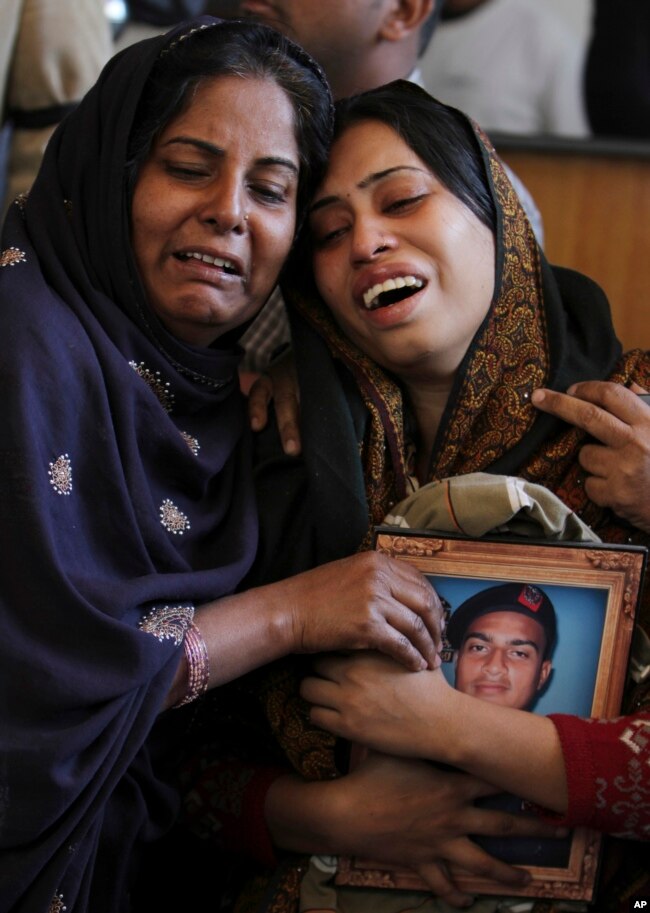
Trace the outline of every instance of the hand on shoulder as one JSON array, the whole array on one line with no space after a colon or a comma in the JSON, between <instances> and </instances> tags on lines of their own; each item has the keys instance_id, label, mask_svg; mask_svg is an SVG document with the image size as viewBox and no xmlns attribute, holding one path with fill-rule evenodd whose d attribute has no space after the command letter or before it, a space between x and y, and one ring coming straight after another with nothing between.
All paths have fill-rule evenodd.
<instances>
[{"instance_id":1,"label":"hand on shoulder","mask_svg":"<svg viewBox=\"0 0 650 913\"><path fill-rule=\"evenodd\" d=\"M609 508L620 517L646 532L650 532L650 406L637 395L644 392L637 384L628 389L620 384L604 381L588 381L573 385L565 394L546 389L533 391L532 402L536 407L587 432L595 440L584 445L580 450L579 461L588 476L585 482L585 492L592 501L600 506Z\"/></svg>"}]
</instances>

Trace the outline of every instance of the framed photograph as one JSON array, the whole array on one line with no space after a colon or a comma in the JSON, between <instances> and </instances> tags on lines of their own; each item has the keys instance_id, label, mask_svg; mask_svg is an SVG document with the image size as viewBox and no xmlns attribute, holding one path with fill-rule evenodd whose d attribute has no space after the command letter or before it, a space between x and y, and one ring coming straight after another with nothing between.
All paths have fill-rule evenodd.
<instances>
[{"instance_id":1,"label":"framed photograph","mask_svg":"<svg viewBox=\"0 0 650 913\"><path fill-rule=\"evenodd\" d=\"M474 539L382 528L377 531L375 548L398 559L410 562L428 577L443 601L447 621L442 654L443 672L452 685L479 698L501 702L506 690L499 668L487 668L488 645L504 637L540 654L534 674L515 691L512 681L507 683L508 705L540 714L565 713L586 717L611 718L620 713L636 608L646 560L645 547L490 539ZM577 827L566 840L527 838L473 838L493 855L529 870L532 881L517 893L523 896L591 901L594 894L601 840L599 832ZM426 891L426 887L411 870L392 868L366 859L341 857L336 878L338 884ZM475 894L504 894L504 886L458 871L453 875L461 888ZM521 799L505 794L484 800L486 806L526 814ZM353 745L350 765L355 766L364 756L365 748Z\"/></svg>"}]
</instances>

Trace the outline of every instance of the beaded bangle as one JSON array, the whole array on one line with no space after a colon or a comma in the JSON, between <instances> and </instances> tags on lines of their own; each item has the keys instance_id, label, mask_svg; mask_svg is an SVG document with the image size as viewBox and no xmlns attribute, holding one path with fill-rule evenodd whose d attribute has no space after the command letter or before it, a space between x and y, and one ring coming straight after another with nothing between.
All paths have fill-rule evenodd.
<instances>
[{"instance_id":1,"label":"beaded bangle","mask_svg":"<svg viewBox=\"0 0 650 913\"><path fill-rule=\"evenodd\" d=\"M188 668L187 690L183 698L173 706L177 708L192 702L204 694L208 688L210 668L207 648L204 640L199 630L192 621L185 634L184 641L184 650Z\"/></svg>"}]
</instances>

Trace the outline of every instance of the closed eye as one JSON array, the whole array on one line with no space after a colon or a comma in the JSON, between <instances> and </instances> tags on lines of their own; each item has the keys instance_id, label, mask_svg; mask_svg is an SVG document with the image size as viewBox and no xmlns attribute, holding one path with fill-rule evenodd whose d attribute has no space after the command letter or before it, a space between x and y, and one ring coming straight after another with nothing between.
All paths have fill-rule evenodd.
<instances>
[{"instance_id":1,"label":"closed eye","mask_svg":"<svg viewBox=\"0 0 650 913\"><path fill-rule=\"evenodd\" d=\"M286 189L279 186L277 187L264 184L255 184L250 186L250 190L262 203L279 204L286 202L287 198Z\"/></svg>"},{"instance_id":2,"label":"closed eye","mask_svg":"<svg viewBox=\"0 0 650 913\"><path fill-rule=\"evenodd\" d=\"M397 200L385 206L383 210L387 213L399 213L406 211L415 206L429 195L428 193L424 193Z\"/></svg>"},{"instance_id":3,"label":"closed eye","mask_svg":"<svg viewBox=\"0 0 650 913\"><path fill-rule=\"evenodd\" d=\"M207 177L211 174L207 169L201 166L195 166L183 165L171 163L167 163L166 166L167 173L182 180L192 181Z\"/></svg>"},{"instance_id":4,"label":"closed eye","mask_svg":"<svg viewBox=\"0 0 650 913\"><path fill-rule=\"evenodd\" d=\"M348 229L348 226L341 226L325 232L326 233L320 234L317 232L313 232L313 239L315 247L323 247L334 242L343 236Z\"/></svg>"}]
</instances>

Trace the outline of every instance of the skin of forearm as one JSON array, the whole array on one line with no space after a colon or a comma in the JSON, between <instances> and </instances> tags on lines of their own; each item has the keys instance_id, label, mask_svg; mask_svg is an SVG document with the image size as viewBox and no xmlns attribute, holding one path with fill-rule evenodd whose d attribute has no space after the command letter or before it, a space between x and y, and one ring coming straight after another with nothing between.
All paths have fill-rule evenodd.
<instances>
[{"instance_id":1,"label":"skin of forearm","mask_svg":"<svg viewBox=\"0 0 650 913\"><path fill-rule=\"evenodd\" d=\"M335 847L328 824L333 814L336 815L336 795L329 782L306 782L293 775L288 775L275 780L268 791L265 802L265 816L273 842L279 848L297 853L330 855L342 851L340 846Z\"/></svg>"},{"instance_id":2,"label":"skin of forearm","mask_svg":"<svg viewBox=\"0 0 650 913\"><path fill-rule=\"evenodd\" d=\"M219 686L291 652L295 649L295 635L286 606L276 593L277 587L270 585L249 590L244 593L226 597L203 605L196 610L194 621L205 642L208 653L210 669L208 688ZM183 697L187 686L187 665L184 655L182 656L165 704L165 709L174 705Z\"/></svg>"},{"instance_id":3,"label":"skin of forearm","mask_svg":"<svg viewBox=\"0 0 650 913\"><path fill-rule=\"evenodd\" d=\"M541 715L504 707L451 690L447 696L444 726L437 727L435 732L424 726L420 734L423 756L441 760L552 811L562 814L567 813L568 795L565 770L559 737L552 721Z\"/></svg>"},{"instance_id":4,"label":"skin of forearm","mask_svg":"<svg viewBox=\"0 0 650 913\"><path fill-rule=\"evenodd\" d=\"M296 650L295 636L286 604L278 597L277 586L271 585L253 589L206 604L197 609L194 620L206 644L210 661L209 688L214 687L233 680L250 671Z\"/></svg>"}]
</instances>

